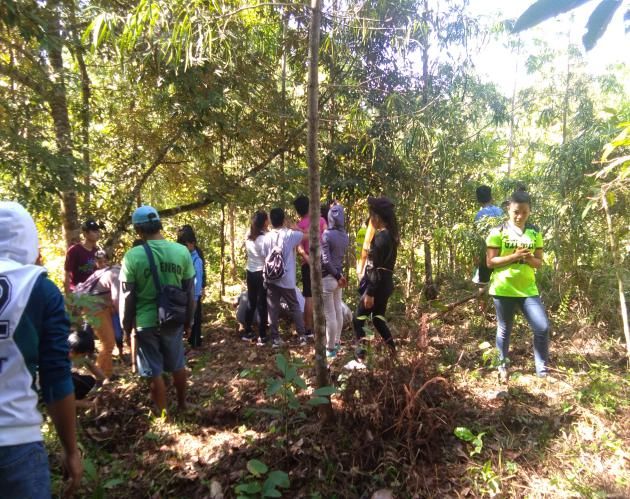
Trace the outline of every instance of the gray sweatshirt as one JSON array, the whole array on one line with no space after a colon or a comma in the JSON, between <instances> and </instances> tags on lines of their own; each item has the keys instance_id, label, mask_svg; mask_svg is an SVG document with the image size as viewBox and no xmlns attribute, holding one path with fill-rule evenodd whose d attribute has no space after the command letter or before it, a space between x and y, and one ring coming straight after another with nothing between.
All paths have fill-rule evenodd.
<instances>
[{"instance_id":1,"label":"gray sweatshirt","mask_svg":"<svg viewBox=\"0 0 630 499\"><path fill-rule=\"evenodd\" d=\"M333 205L330 209L328 215L328 229L323 232L322 239L322 275L325 277L330 275L338 280L342 277L343 261L349 242L348 234L344 231L344 211L342 205Z\"/></svg>"}]
</instances>

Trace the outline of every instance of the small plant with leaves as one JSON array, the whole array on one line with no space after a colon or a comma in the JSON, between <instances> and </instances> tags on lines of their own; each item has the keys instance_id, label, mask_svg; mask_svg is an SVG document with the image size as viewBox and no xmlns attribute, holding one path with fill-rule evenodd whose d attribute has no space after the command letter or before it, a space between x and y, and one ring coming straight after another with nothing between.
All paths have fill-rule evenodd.
<instances>
[{"instance_id":1,"label":"small plant with leaves","mask_svg":"<svg viewBox=\"0 0 630 499\"><path fill-rule=\"evenodd\" d=\"M479 348L482 352L481 356L483 365L490 368L497 368L505 364L501 360L499 354L499 350L486 341L479 344Z\"/></svg>"},{"instance_id":2,"label":"small plant with leaves","mask_svg":"<svg viewBox=\"0 0 630 499\"><path fill-rule=\"evenodd\" d=\"M300 393L308 388L306 382L302 376L300 376L297 369L300 365L287 359L283 354L277 354L275 358L277 368L279 369L281 376L267 379L267 385L266 394L274 400L276 407L263 409L263 412L279 417L283 421L285 436L288 434L288 423L291 418L305 419L305 415L304 410L305 406L316 406L330 403L329 397L337 391L334 387L328 386L316 389L313 393L313 397L303 404L298 397Z\"/></svg>"},{"instance_id":3,"label":"small plant with leaves","mask_svg":"<svg viewBox=\"0 0 630 499\"><path fill-rule=\"evenodd\" d=\"M476 434L466 427L457 427L454 431L455 436L461 440L469 443L473 446L473 450L469 453L471 457L477 454L480 454L483 448L483 437L487 433L483 432Z\"/></svg>"},{"instance_id":4,"label":"small plant with leaves","mask_svg":"<svg viewBox=\"0 0 630 499\"><path fill-rule=\"evenodd\" d=\"M238 499L269 498L273 498L282 497L282 492L278 489L287 489L290 485L289 477L286 472L279 470L270 471L267 465L258 459L253 459L247 462L247 469L249 473L244 481L235 486L234 490Z\"/></svg>"}]
</instances>

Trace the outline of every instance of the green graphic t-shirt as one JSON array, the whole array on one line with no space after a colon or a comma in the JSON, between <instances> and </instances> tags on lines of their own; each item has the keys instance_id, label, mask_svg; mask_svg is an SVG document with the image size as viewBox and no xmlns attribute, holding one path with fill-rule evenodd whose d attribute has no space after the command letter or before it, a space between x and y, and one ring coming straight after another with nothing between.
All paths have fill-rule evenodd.
<instances>
[{"instance_id":1,"label":"green graphic t-shirt","mask_svg":"<svg viewBox=\"0 0 630 499\"><path fill-rule=\"evenodd\" d=\"M539 294L535 278L535 269L525 263L516 262L499 268L494 268L490 282L489 294L493 296L516 297L526 297L535 296ZM499 249L499 256L505 256L513 254L517 248L527 248L533 253L538 249L543 249L542 234L534 227L528 224L522 232L510 223L506 222L502 226L492 229L486 240L487 247Z\"/></svg>"},{"instance_id":2,"label":"green graphic t-shirt","mask_svg":"<svg viewBox=\"0 0 630 499\"><path fill-rule=\"evenodd\" d=\"M140 330L144 328L154 327L158 326L157 313L157 294L145 250L143 246L138 246L125 253L119 281L134 284L136 292L136 327ZM148 242L154 256L160 282L162 286L168 285L181 286L182 280L195 278L195 272L189 250L184 245L165 240L152 240Z\"/></svg>"}]
</instances>

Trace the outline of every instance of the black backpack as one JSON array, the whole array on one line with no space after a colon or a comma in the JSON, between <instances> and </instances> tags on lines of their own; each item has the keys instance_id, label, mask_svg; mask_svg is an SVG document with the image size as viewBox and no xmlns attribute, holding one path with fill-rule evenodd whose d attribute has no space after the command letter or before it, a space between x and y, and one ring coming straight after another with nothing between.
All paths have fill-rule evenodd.
<instances>
[{"instance_id":1,"label":"black backpack","mask_svg":"<svg viewBox=\"0 0 630 499\"><path fill-rule=\"evenodd\" d=\"M264 282L273 282L282 278L286 274L285 263L283 253L283 248L279 245L280 231L278 231L278 236L276 240L276 244L272 247L270 253L266 256L263 269Z\"/></svg>"},{"instance_id":2,"label":"black backpack","mask_svg":"<svg viewBox=\"0 0 630 499\"><path fill-rule=\"evenodd\" d=\"M158 296L157 304L158 308L158 322L160 326L180 326L185 324L188 301L188 293L180 287L170 285L162 286L160 282L154 257L150 246L145 242L143 246L147 255L154 283Z\"/></svg>"}]
</instances>

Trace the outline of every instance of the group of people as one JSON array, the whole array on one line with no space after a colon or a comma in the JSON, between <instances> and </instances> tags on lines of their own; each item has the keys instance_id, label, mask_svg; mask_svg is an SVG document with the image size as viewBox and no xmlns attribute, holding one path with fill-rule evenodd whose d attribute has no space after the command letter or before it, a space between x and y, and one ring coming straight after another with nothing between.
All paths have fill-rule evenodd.
<instances>
[{"instance_id":1,"label":"group of people","mask_svg":"<svg viewBox=\"0 0 630 499\"><path fill-rule=\"evenodd\" d=\"M258 211L253 215L246 242L247 258L246 278L249 309L245 319L245 329L242 339L263 345L270 341L273 347L281 347L284 342L280 335L278 325L281 302L286 304L298 335L299 344L306 344L312 336L313 317L309 241L309 198L300 195L293 203L299 220L294 224L289 224L283 208L272 208L269 213ZM388 300L393 291L393 273L399 241L398 227L392 202L386 197L370 197L368 201L370 236L366 237L365 267L361 269L361 280L359 305L352 321L358 346L357 356L364 356L365 322L370 315L376 328L391 351L395 354L395 343L384 316ZM342 293L349 283L344 271L344 262L349 243L349 237L345 230L345 215L343 206L334 200L322 209L322 215L318 221L321 246L322 285L326 330L326 355L334 359L340 347L343 324L343 306ZM302 311L296 286L296 257L300 258L302 293L305 303ZM259 318L257 335L252 331L256 310ZM266 335L268 326L270 330L270 338Z\"/></svg>"},{"instance_id":2,"label":"group of people","mask_svg":"<svg viewBox=\"0 0 630 499\"><path fill-rule=\"evenodd\" d=\"M93 375L104 380L112 378L112 354L115 344L122 353L124 336L132 339L132 355L140 375L148 379L156 414L164 414L167 404L163 372L171 372L179 410L186 410L186 376L183 337L195 348L201 344L201 301L205 280L203 258L191 226L180 228L177 243L164 239L159 213L151 206L141 206L132 214L132 224L139 238L125 254L121 266L109 265L106 254L97 247L101 226L91 219L82 226L83 241L68 249L64 287L67 296L87 294L94 298L89 321L101 345L95 365L85 360L94 350L94 340L88 326L70 325L63 296L38 262L38 236L34 220L19 203L0 203L0 400L0 488L11 497L50 497L50 479L46 452L43 446L35 380L63 446L63 462L69 476L69 491L78 486L83 471L75 431L75 398L82 398L96 382L89 376L72 376L72 366L87 366ZM249 305L245 320L244 340L280 347L284 344L279 328L281 301L285 304L296 327L299 344L306 344L313 333L309 240L309 199L301 195L294 203L300 221L290 225L282 207L254 213L246 244L247 256L246 282ZM534 333L535 372L543 378L548 374L548 320L536 286L535 271L543 262L543 243L540 231L528 223L532 201L525 190L516 190L507 202L508 220L492 202L490 189L484 185L476 192L481 206L476 222L492 216L502 218L485 239L486 247L479 260L478 283L488 285L497 314L496 344L501 362L499 373L503 381L509 376L509 341L516 310L521 309ZM397 347L385 317L388 301L394 289L393 276L400 240L393 202L384 197L369 197L369 217L357 243L358 256L359 298L353 321L357 359L365 357L365 323L369 318L393 356ZM336 201L325 207L319 220L327 353L330 359L337 355L343 323L343 289L349 285L343 264L349 243L343 207ZM300 305L296 283L297 256L300 260L304 306ZM256 335L253 327L256 310L259 317Z\"/></svg>"}]
</instances>

